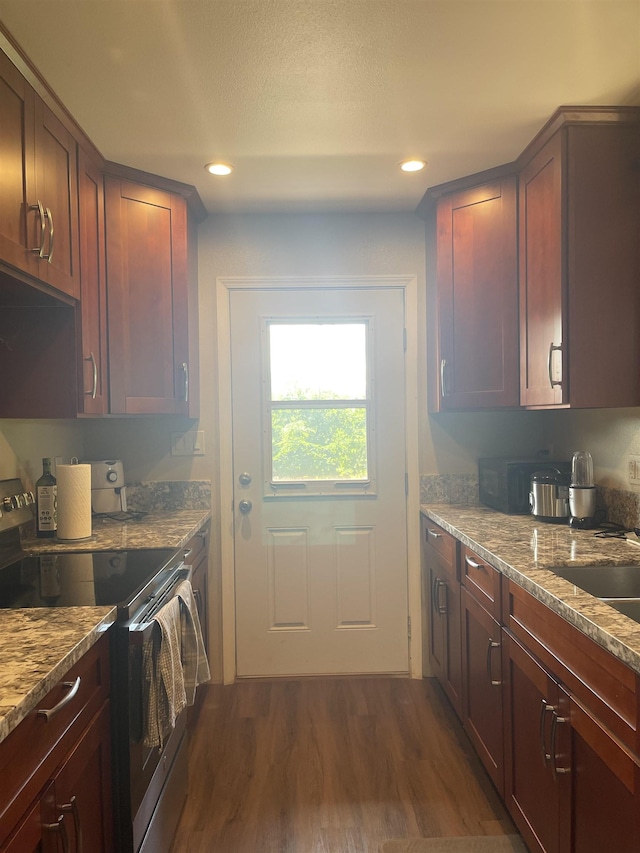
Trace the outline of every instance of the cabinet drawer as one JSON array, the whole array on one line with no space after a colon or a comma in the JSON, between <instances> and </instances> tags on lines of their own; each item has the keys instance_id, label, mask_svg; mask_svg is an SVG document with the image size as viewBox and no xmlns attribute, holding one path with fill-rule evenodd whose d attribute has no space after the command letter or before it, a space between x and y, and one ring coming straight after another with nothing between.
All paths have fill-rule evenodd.
<instances>
[{"instance_id":1,"label":"cabinet drawer","mask_svg":"<svg viewBox=\"0 0 640 853\"><path fill-rule=\"evenodd\" d=\"M109 695L110 685L109 658L109 637L105 634L60 680L58 684L42 699L34 709L0 745L0 772L3 782L2 789L4 793L0 805L0 844L7 837L32 801L36 797L75 741ZM79 679L78 687L72 698L62 704L71 692L68 684L75 685ZM59 710L47 719L41 712L59 706Z\"/></svg>"},{"instance_id":2,"label":"cabinet drawer","mask_svg":"<svg viewBox=\"0 0 640 853\"><path fill-rule=\"evenodd\" d=\"M500 597L501 581L501 574L496 569L481 558L474 552L466 546L462 546L461 555L461 579L465 587L488 612L496 619L500 619L501 601Z\"/></svg>"},{"instance_id":3,"label":"cabinet drawer","mask_svg":"<svg viewBox=\"0 0 640 853\"><path fill-rule=\"evenodd\" d=\"M536 655L538 659L564 683L574 697L600 719L620 740L636 752L640 752L639 713L640 678L620 660L600 646L513 581L509 581L505 587L503 618L506 628Z\"/></svg>"},{"instance_id":4,"label":"cabinet drawer","mask_svg":"<svg viewBox=\"0 0 640 853\"><path fill-rule=\"evenodd\" d=\"M453 536L437 525L428 519L423 518L423 542L432 547L446 562L452 566L455 564L456 540Z\"/></svg>"},{"instance_id":5,"label":"cabinet drawer","mask_svg":"<svg viewBox=\"0 0 640 853\"><path fill-rule=\"evenodd\" d=\"M199 561L202 554L206 549L208 544L209 530L208 524L191 538L185 546L185 561L188 565L195 566Z\"/></svg>"}]
</instances>

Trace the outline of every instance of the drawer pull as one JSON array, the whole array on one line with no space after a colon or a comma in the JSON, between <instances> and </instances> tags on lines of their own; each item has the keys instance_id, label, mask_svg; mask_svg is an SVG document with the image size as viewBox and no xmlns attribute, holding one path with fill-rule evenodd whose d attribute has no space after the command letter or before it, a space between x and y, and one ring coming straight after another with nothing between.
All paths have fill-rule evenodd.
<instances>
[{"instance_id":1,"label":"drawer pull","mask_svg":"<svg viewBox=\"0 0 640 853\"><path fill-rule=\"evenodd\" d=\"M59 809L64 813L71 813L73 817L76 843L76 847L77 853L82 853L83 849L82 832L79 810L76 797L74 794L70 799L69 803L62 805Z\"/></svg>"},{"instance_id":2,"label":"drawer pull","mask_svg":"<svg viewBox=\"0 0 640 853\"><path fill-rule=\"evenodd\" d=\"M428 529L428 534L435 539L439 539L442 538L442 534L432 529Z\"/></svg>"},{"instance_id":3,"label":"drawer pull","mask_svg":"<svg viewBox=\"0 0 640 853\"><path fill-rule=\"evenodd\" d=\"M491 637L489 640L487 650L487 673L489 681L492 686L501 686L502 681L493 679L492 670L492 650L495 648L500 648L500 642L493 641Z\"/></svg>"},{"instance_id":4,"label":"drawer pull","mask_svg":"<svg viewBox=\"0 0 640 853\"><path fill-rule=\"evenodd\" d=\"M566 774L570 773L570 767L558 767L557 763L556 742L557 728L559 724L565 724L570 722L569 718L560 717L554 709L551 727L551 767L553 778L556 779L559 774Z\"/></svg>"},{"instance_id":5,"label":"drawer pull","mask_svg":"<svg viewBox=\"0 0 640 853\"><path fill-rule=\"evenodd\" d=\"M51 709L39 709L36 715L45 717L47 722L61 710L74 698L80 688L81 679L79 675L74 682L63 682L61 686L69 689L69 693L65 696Z\"/></svg>"},{"instance_id":6,"label":"drawer pull","mask_svg":"<svg viewBox=\"0 0 640 853\"><path fill-rule=\"evenodd\" d=\"M55 823L42 825L43 830L50 832L55 832L60 834L62 841L63 853L70 853L69 841L64 822L64 815L60 815Z\"/></svg>"},{"instance_id":7,"label":"drawer pull","mask_svg":"<svg viewBox=\"0 0 640 853\"><path fill-rule=\"evenodd\" d=\"M477 562L471 558L467 555L465 555L465 561L468 566L473 569L477 570L486 571L486 565L482 563Z\"/></svg>"},{"instance_id":8,"label":"drawer pull","mask_svg":"<svg viewBox=\"0 0 640 853\"><path fill-rule=\"evenodd\" d=\"M540 743L543 761L544 765L547 766L552 756L547 750L546 745L546 729L545 722L547 713L555 710L553 705L549 704L546 699L543 698L541 702L540 721Z\"/></svg>"}]
</instances>

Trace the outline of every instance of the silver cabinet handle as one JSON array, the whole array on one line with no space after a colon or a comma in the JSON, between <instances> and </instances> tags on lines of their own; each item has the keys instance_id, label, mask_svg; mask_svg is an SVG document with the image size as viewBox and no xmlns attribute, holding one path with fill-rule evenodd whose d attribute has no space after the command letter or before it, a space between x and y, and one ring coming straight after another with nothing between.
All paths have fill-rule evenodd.
<instances>
[{"instance_id":1,"label":"silver cabinet handle","mask_svg":"<svg viewBox=\"0 0 640 853\"><path fill-rule=\"evenodd\" d=\"M64 804L59 808L63 814L67 813L71 813L73 818L76 844L76 853L82 853L83 849L82 829L78 805L76 796L74 794L70 799L69 803Z\"/></svg>"},{"instance_id":2,"label":"silver cabinet handle","mask_svg":"<svg viewBox=\"0 0 640 853\"><path fill-rule=\"evenodd\" d=\"M239 502L239 509L241 513L246 515L251 511L252 507L252 502L244 499Z\"/></svg>"},{"instance_id":3,"label":"silver cabinet handle","mask_svg":"<svg viewBox=\"0 0 640 853\"><path fill-rule=\"evenodd\" d=\"M442 534L432 529L428 529L428 535L435 539L439 539L442 538Z\"/></svg>"},{"instance_id":4,"label":"silver cabinet handle","mask_svg":"<svg viewBox=\"0 0 640 853\"><path fill-rule=\"evenodd\" d=\"M496 648L500 648L501 643L494 641L491 637L489 639L487 650L487 673L489 681L492 686L500 686L502 683L502 681L493 679L492 670L492 650Z\"/></svg>"},{"instance_id":5,"label":"silver cabinet handle","mask_svg":"<svg viewBox=\"0 0 640 853\"><path fill-rule=\"evenodd\" d=\"M50 709L39 709L36 715L45 717L47 722L61 710L74 698L80 688L81 679L79 675L74 682L63 682L62 686L69 689L69 693L52 708Z\"/></svg>"},{"instance_id":6,"label":"silver cabinet handle","mask_svg":"<svg viewBox=\"0 0 640 853\"><path fill-rule=\"evenodd\" d=\"M69 842L64 821L64 815L60 815L55 823L42 825L43 830L50 832L54 832L59 833L62 839L63 853L70 853Z\"/></svg>"},{"instance_id":7,"label":"silver cabinet handle","mask_svg":"<svg viewBox=\"0 0 640 853\"><path fill-rule=\"evenodd\" d=\"M187 362L182 362L182 369L184 376L184 402L189 402L189 367Z\"/></svg>"},{"instance_id":8,"label":"silver cabinet handle","mask_svg":"<svg viewBox=\"0 0 640 853\"><path fill-rule=\"evenodd\" d=\"M445 376L447 361L444 357L440 364L440 383L441 397L447 397L447 392L445 382Z\"/></svg>"},{"instance_id":9,"label":"silver cabinet handle","mask_svg":"<svg viewBox=\"0 0 640 853\"><path fill-rule=\"evenodd\" d=\"M543 698L541 702L540 719L540 743L543 761L543 762L546 767L551 759L551 754L547 751L546 744L546 731L545 722L547 713L555 710L553 705L549 704L546 699Z\"/></svg>"},{"instance_id":10,"label":"silver cabinet handle","mask_svg":"<svg viewBox=\"0 0 640 853\"><path fill-rule=\"evenodd\" d=\"M474 569L479 570L485 571L487 567L483 564L475 561L471 558L465 554L465 561L468 566Z\"/></svg>"},{"instance_id":11,"label":"silver cabinet handle","mask_svg":"<svg viewBox=\"0 0 640 853\"><path fill-rule=\"evenodd\" d=\"M45 228L45 220L46 216L44 208L39 198L35 204L29 206L29 210L33 210L38 211L40 222L41 233L40 238L40 246L31 250L31 251L36 254L42 259L45 257L44 252L45 237L46 233Z\"/></svg>"},{"instance_id":12,"label":"silver cabinet handle","mask_svg":"<svg viewBox=\"0 0 640 853\"><path fill-rule=\"evenodd\" d=\"M433 587L432 604L435 612L440 615L446 615L448 611L447 608L447 584L438 578L435 577ZM444 604L442 602L442 598L440 592L443 588L445 592Z\"/></svg>"},{"instance_id":13,"label":"silver cabinet handle","mask_svg":"<svg viewBox=\"0 0 640 853\"><path fill-rule=\"evenodd\" d=\"M97 363L93 352L90 352L89 356L86 357L82 360L91 362L92 366L92 389L89 391L85 391L85 394L91 396L92 400L96 398L97 390L97 382L98 378Z\"/></svg>"},{"instance_id":14,"label":"silver cabinet handle","mask_svg":"<svg viewBox=\"0 0 640 853\"><path fill-rule=\"evenodd\" d=\"M52 262L54 246L54 227L53 216L51 210L47 207L45 211L45 216L49 221L49 250L47 254L41 254L40 257L47 260L48 264Z\"/></svg>"},{"instance_id":15,"label":"silver cabinet handle","mask_svg":"<svg viewBox=\"0 0 640 853\"><path fill-rule=\"evenodd\" d=\"M560 717L554 709L551 728L551 737L550 750L551 768L554 779L556 779L559 774L565 774L570 773L570 767L558 767L557 763L556 742L557 728L559 724L565 724L570 722L569 718Z\"/></svg>"},{"instance_id":16,"label":"silver cabinet handle","mask_svg":"<svg viewBox=\"0 0 640 853\"><path fill-rule=\"evenodd\" d=\"M562 344L556 346L552 341L549 348L548 363L548 373L550 384L552 388L556 386L562 386L562 379L558 380L554 380L552 374L552 362L553 352L555 351L562 352Z\"/></svg>"}]
</instances>

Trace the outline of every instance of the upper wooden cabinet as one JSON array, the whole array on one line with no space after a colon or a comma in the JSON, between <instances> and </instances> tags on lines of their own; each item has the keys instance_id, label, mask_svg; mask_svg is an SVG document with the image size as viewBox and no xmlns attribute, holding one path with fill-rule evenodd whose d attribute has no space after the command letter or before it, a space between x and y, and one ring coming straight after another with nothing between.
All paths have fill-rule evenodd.
<instances>
[{"instance_id":1,"label":"upper wooden cabinet","mask_svg":"<svg viewBox=\"0 0 640 853\"><path fill-rule=\"evenodd\" d=\"M637 110L609 110L567 115L567 123L555 130L543 144L534 147L519 176L519 204L521 404L530 407L570 406L579 408L640 405L639 359L640 355L639 316L640 305L638 237L640 222L640 127Z\"/></svg>"},{"instance_id":2,"label":"upper wooden cabinet","mask_svg":"<svg viewBox=\"0 0 640 853\"><path fill-rule=\"evenodd\" d=\"M516 177L510 177L444 195L437 201L437 285L436 289L438 392L435 410L477 409L503 407L517 407L519 402L517 243Z\"/></svg>"},{"instance_id":3,"label":"upper wooden cabinet","mask_svg":"<svg viewBox=\"0 0 640 853\"><path fill-rule=\"evenodd\" d=\"M79 147L78 156L78 182L79 200L81 289L80 304L77 308L76 323L78 338L78 414L101 415L108 412L107 327L106 278L104 221L104 183L100 162Z\"/></svg>"},{"instance_id":4,"label":"upper wooden cabinet","mask_svg":"<svg viewBox=\"0 0 640 853\"><path fill-rule=\"evenodd\" d=\"M73 298L79 298L80 284L78 234L77 170L77 144L74 138L4 54L0 53L0 113L2 117L2 132L0 136L0 160L3 166L0 176L0 260Z\"/></svg>"},{"instance_id":5,"label":"upper wooden cabinet","mask_svg":"<svg viewBox=\"0 0 640 853\"><path fill-rule=\"evenodd\" d=\"M117 177L107 176L105 180L110 398L111 413L139 414L176 413L196 418L198 411L197 376L197 315L194 304L189 305L187 201L181 196Z\"/></svg>"}]
</instances>

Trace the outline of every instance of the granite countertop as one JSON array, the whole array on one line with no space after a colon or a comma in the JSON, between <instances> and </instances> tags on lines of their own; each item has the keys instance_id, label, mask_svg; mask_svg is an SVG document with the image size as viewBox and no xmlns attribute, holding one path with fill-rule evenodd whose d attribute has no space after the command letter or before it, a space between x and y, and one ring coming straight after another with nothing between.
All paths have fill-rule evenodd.
<instances>
[{"instance_id":1,"label":"granite countertop","mask_svg":"<svg viewBox=\"0 0 640 853\"><path fill-rule=\"evenodd\" d=\"M517 583L640 674L640 624L549 571L549 567L564 565L640 565L640 545L618 538L596 538L592 530L573 530L567 526L538 522L531 516L507 515L482 506L462 506L446 504L422 504L421 512L453 535L505 575Z\"/></svg>"},{"instance_id":2,"label":"granite countertop","mask_svg":"<svg viewBox=\"0 0 640 853\"><path fill-rule=\"evenodd\" d=\"M63 608L27 608L16 610L0 610L0 742L14 729L49 691L115 621L116 608L107 605ZM210 519L211 512L203 510L179 510L151 513L138 520L94 519L92 540L83 542L62 543L49 539L24 539L22 549L31 554L56 551L75 552L79 551L169 548L178 550Z\"/></svg>"},{"instance_id":3,"label":"granite countertop","mask_svg":"<svg viewBox=\"0 0 640 853\"><path fill-rule=\"evenodd\" d=\"M21 544L23 550L31 555L46 552L79 552L83 551L170 548L178 549L184 546L189 540L212 516L209 510L192 510L157 511L143 515L140 519L132 518L118 521L115 517L104 518L98 517L93 519L92 527L93 533L91 539L74 542L32 538L23 540Z\"/></svg>"}]
</instances>

